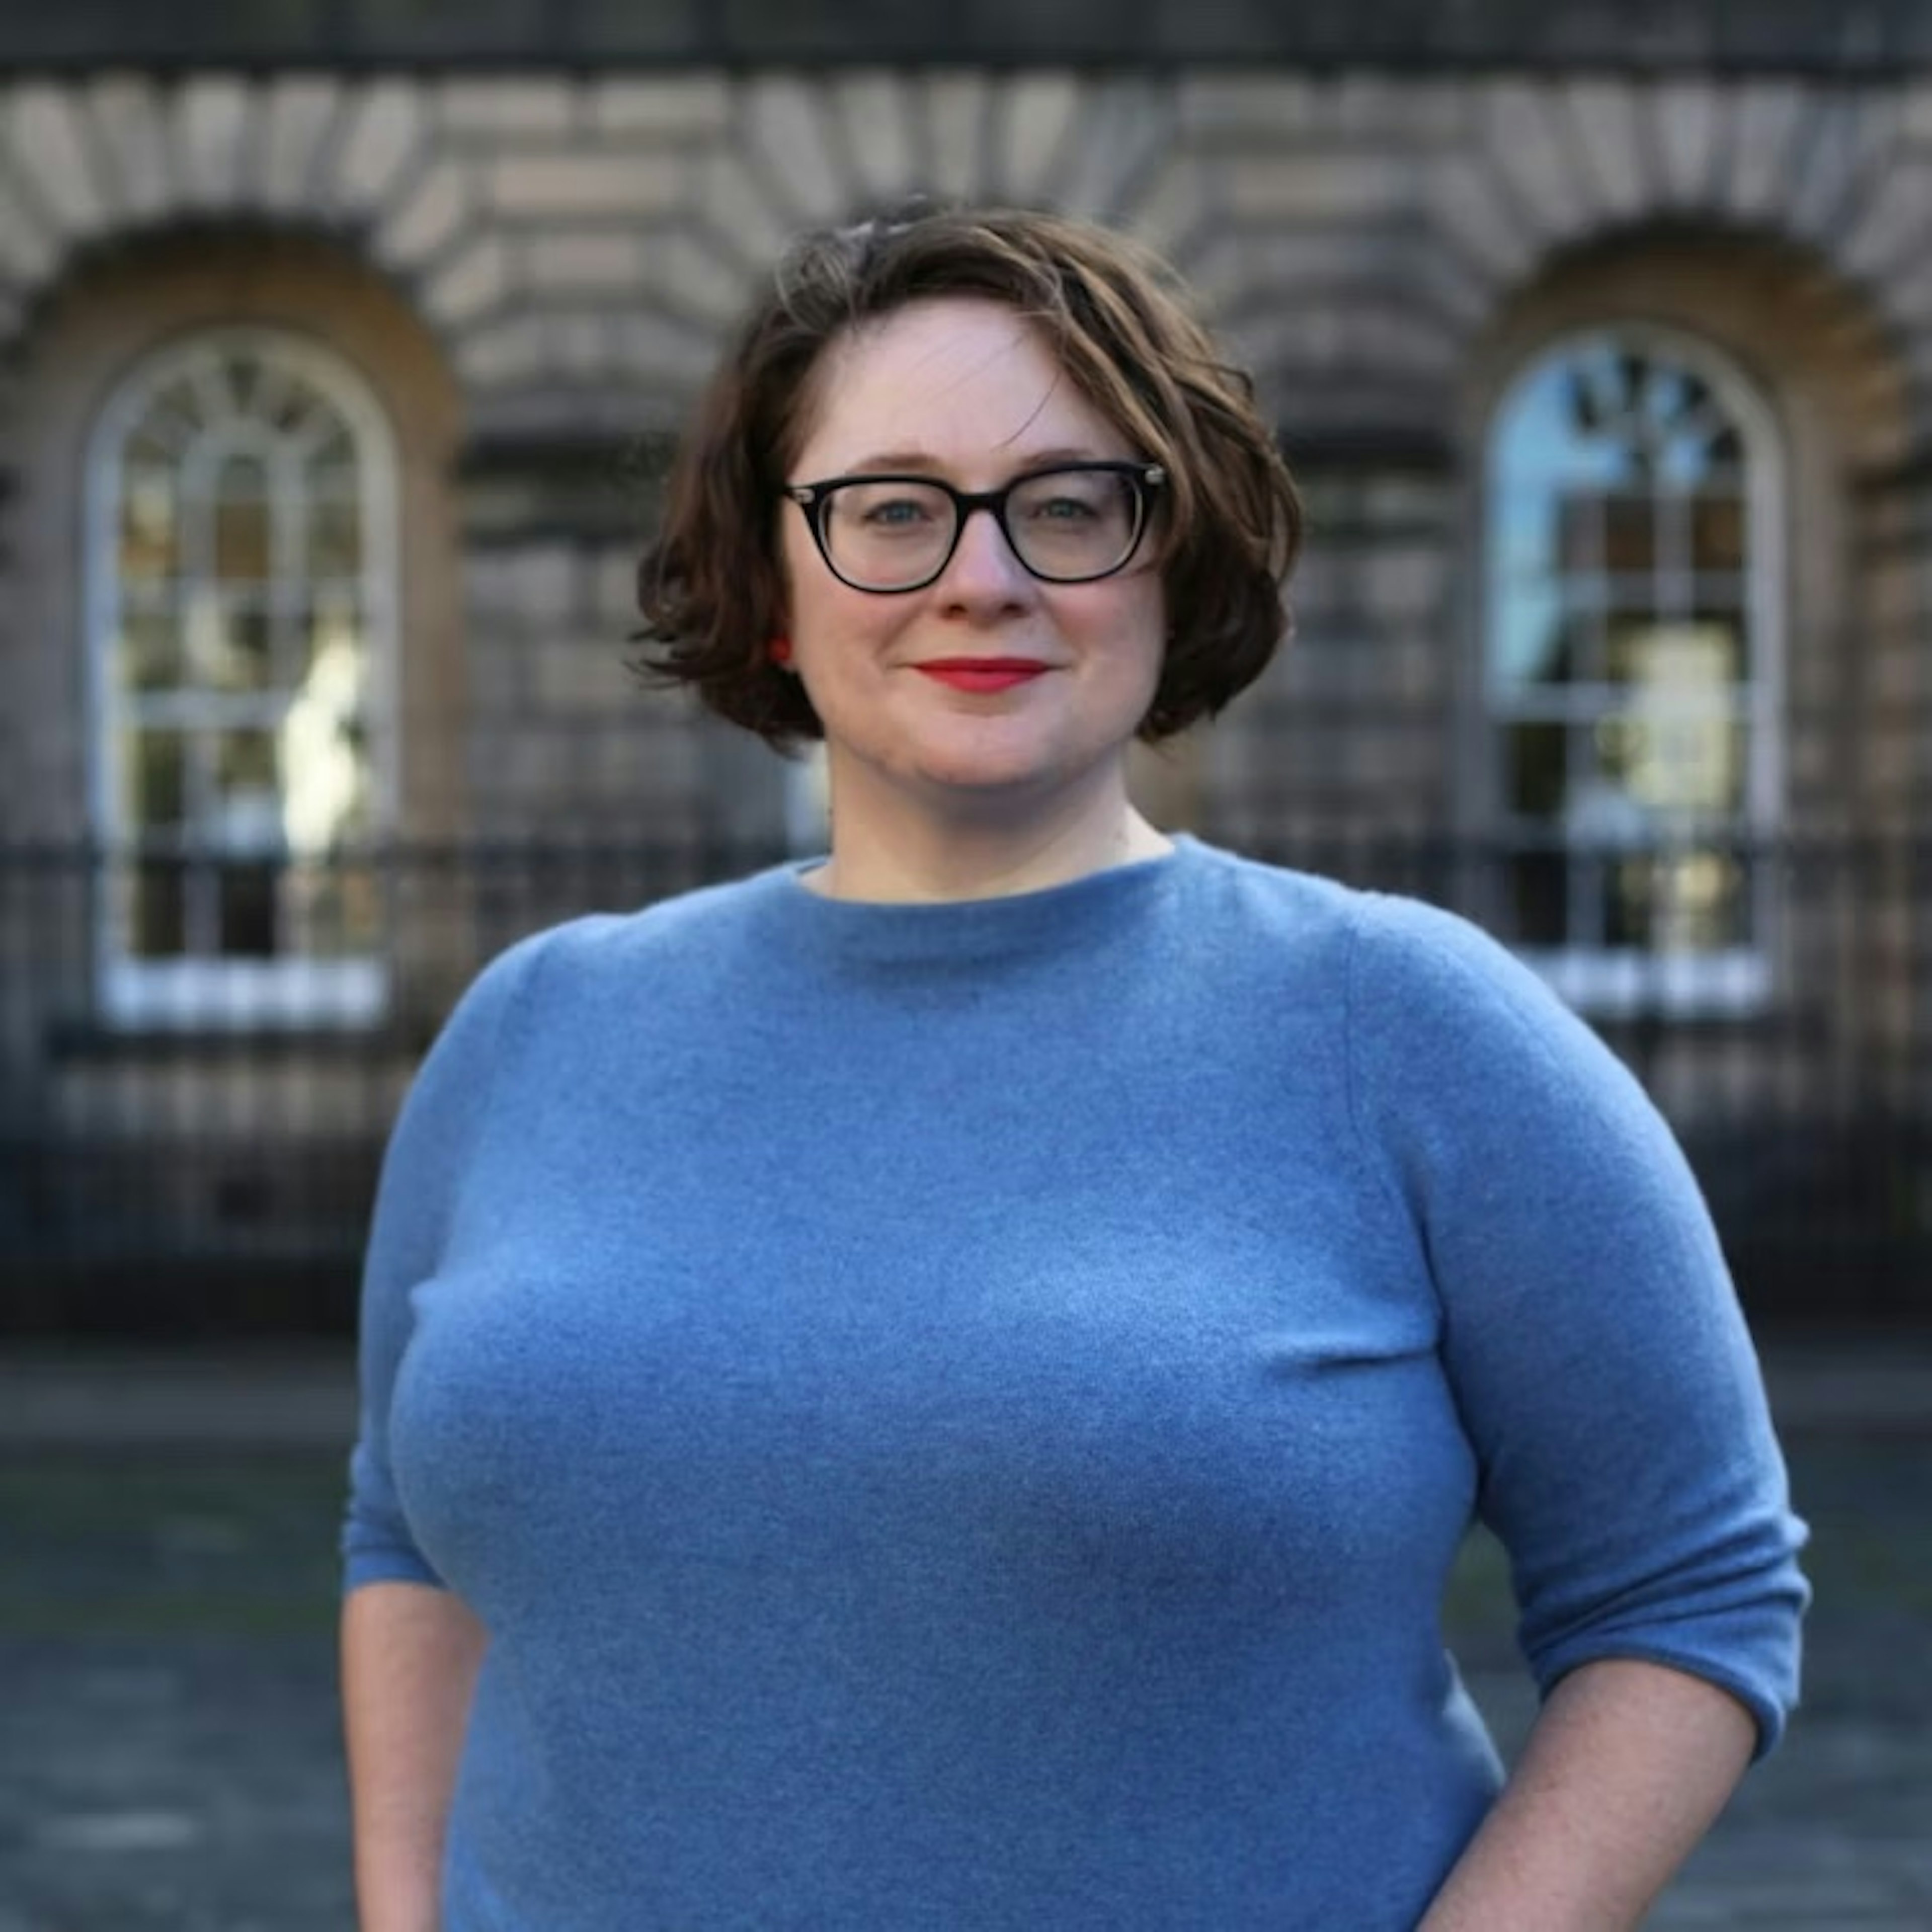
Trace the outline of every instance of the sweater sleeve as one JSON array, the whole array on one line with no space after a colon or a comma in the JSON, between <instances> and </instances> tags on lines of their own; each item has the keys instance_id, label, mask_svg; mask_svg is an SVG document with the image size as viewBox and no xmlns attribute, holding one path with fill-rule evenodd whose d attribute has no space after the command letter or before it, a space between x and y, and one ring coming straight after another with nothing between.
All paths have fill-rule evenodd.
<instances>
[{"instance_id":1,"label":"sweater sleeve","mask_svg":"<svg viewBox=\"0 0 1932 1932\"><path fill-rule=\"evenodd\" d=\"M1543 1694L1576 1666L1610 1657L1649 1660L1696 1675L1738 1696L1756 1718L1760 1756L1774 1744L1797 1696L1800 1626L1809 1592L1796 1560L1806 1532L1792 1513L1755 1353L1701 1193L1671 1132L1623 1064L1526 968L1466 922L1412 902L1368 897L1358 912L1348 998L1353 1093L1364 1153L1424 1258L1440 1306L1442 1358L1478 1466L1478 1512L1508 1550L1520 1614L1519 1639Z\"/></svg>"},{"instance_id":2,"label":"sweater sleeve","mask_svg":"<svg viewBox=\"0 0 1932 1932\"><path fill-rule=\"evenodd\" d=\"M341 1539L346 1590L380 1580L406 1580L440 1587L442 1581L417 1546L396 1491L388 1451L388 1414L398 1373L413 1329L413 1291L438 1270L466 1173L481 1138L506 1024L541 942L529 939L502 953L480 974L452 1013L417 1073L394 1125L385 1154L363 1265L358 1333L359 1430L350 1458L349 1501Z\"/></svg>"}]
</instances>

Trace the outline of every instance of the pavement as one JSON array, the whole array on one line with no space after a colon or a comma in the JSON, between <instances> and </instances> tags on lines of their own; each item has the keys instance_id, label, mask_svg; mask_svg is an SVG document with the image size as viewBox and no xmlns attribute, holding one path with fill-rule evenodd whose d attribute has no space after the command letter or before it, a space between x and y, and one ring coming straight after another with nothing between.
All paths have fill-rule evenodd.
<instances>
[{"instance_id":1,"label":"pavement","mask_svg":"<svg viewBox=\"0 0 1932 1932\"><path fill-rule=\"evenodd\" d=\"M0 1354L0 1932L350 1932L347 1825L334 1686L334 1530L354 1409L352 1361L341 1346L172 1354L13 1348ZM1808 1634L1805 1702L1781 1750L1756 1770L1648 1923L1659 1932L1752 1928L1772 1932L1932 1932L1932 1332L1912 1336L1778 1337L1765 1345L1767 1381L1813 1541L1809 1564L1818 1595ZM1446 1613L1450 1639L1506 1753L1516 1748L1533 1714L1533 1698L1514 1657L1500 1552L1473 1539Z\"/></svg>"}]
</instances>

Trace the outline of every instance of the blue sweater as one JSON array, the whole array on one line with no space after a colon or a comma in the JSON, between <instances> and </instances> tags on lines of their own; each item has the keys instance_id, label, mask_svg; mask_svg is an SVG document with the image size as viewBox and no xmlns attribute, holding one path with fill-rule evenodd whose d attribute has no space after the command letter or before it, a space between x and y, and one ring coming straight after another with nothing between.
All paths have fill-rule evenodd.
<instances>
[{"instance_id":1,"label":"blue sweater","mask_svg":"<svg viewBox=\"0 0 1932 1932\"><path fill-rule=\"evenodd\" d=\"M1028 896L932 907L830 902L783 867L628 916L584 919L514 946L483 973L424 1064L392 1140L367 1262L362 1423L346 1541L349 1586L400 1578L458 1591L490 1630L447 1841L446 1932L700 1932L700 1928L1391 1932L1413 1925L1499 1788L1498 1762L1442 1643L1444 1578L1473 1516L1510 1552L1525 1653L1540 1686L1603 1657L1655 1659L1726 1688L1773 1742L1796 1690L1801 1541L1745 1330L1698 1193L1668 1132L1622 1066L1524 968L1452 916L1250 862L1184 837L1173 854Z\"/></svg>"}]
</instances>

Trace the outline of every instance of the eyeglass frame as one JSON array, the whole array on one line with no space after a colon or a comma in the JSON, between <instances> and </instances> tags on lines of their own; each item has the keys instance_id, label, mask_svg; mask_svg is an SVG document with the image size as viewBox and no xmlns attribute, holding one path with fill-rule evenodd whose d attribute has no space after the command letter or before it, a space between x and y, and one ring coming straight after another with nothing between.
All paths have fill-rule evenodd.
<instances>
[{"instance_id":1,"label":"eyeglass frame","mask_svg":"<svg viewBox=\"0 0 1932 1932\"><path fill-rule=\"evenodd\" d=\"M783 496L799 506L822 560L838 581L866 595L907 595L931 586L950 565L970 515L982 508L989 512L1016 561L1036 580L1058 586L1100 582L1124 570L1138 552L1152 520L1150 494L1168 482L1167 468L1160 463L1116 460L1048 464L1014 477L998 489L980 492L964 492L934 476L902 472L856 473L782 487ZM940 491L952 502L956 518L951 540L930 574L912 583L885 586L858 583L845 575L832 560L824 526L826 508L835 490L851 484L914 484ZM1007 519L1007 505L1014 490L1043 476L1069 474L1114 474L1131 481L1136 519L1130 542L1118 561L1100 572L1070 577L1048 575L1029 563L1013 537Z\"/></svg>"}]
</instances>

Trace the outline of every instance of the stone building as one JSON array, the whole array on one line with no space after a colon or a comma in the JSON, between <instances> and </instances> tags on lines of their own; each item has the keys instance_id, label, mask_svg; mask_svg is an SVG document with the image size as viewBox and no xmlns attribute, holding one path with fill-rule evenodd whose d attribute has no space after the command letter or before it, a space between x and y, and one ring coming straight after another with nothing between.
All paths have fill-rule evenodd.
<instances>
[{"instance_id":1,"label":"stone building","mask_svg":"<svg viewBox=\"0 0 1932 1932\"><path fill-rule=\"evenodd\" d=\"M1849 0L1316 4L827 4L191 0L93 0L0 22L0 1250L14 1327L339 1321L374 1147L425 1036L479 958L515 932L587 904L628 904L814 838L813 776L639 688L624 669L634 564L664 453L731 316L790 232L922 192L1053 206L1118 222L1172 257L1259 382L1312 512L1294 647L1222 723L1141 770L1155 815L1258 852L1429 892L1516 944L1635 1061L1694 1150L1752 1300L1769 1312L1922 1318L1932 1191L1932 13Z\"/></svg>"}]
</instances>

